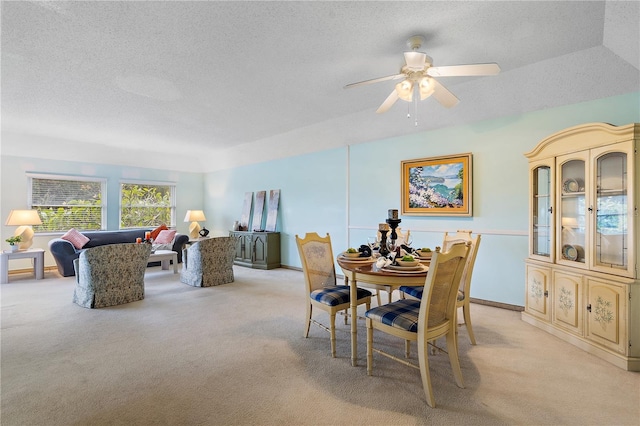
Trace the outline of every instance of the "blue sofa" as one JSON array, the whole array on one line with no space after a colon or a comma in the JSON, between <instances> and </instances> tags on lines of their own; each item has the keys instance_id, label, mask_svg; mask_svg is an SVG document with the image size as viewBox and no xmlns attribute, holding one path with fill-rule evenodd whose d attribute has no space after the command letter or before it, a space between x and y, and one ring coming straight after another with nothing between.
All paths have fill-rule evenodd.
<instances>
[{"instance_id":1,"label":"blue sofa","mask_svg":"<svg viewBox=\"0 0 640 426\"><path fill-rule=\"evenodd\" d=\"M151 229L137 229L135 230L103 231L93 231L81 232L91 240L81 249L77 250L69 241L59 238L52 239L49 243L49 249L55 259L59 273L65 277L76 275L75 274L73 263L84 249L110 244L127 243L135 243L137 238L144 238L145 232ZM189 235L180 234L176 234L172 250L177 252L178 262L182 263L182 251L189 239ZM149 264L154 266L154 263Z\"/></svg>"}]
</instances>

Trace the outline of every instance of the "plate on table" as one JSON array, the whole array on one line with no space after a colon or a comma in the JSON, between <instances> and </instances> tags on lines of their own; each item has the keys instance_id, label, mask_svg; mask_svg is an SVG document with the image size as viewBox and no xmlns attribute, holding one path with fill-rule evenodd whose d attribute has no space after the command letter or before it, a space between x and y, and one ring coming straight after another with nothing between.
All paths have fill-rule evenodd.
<instances>
[{"instance_id":1,"label":"plate on table","mask_svg":"<svg viewBox=\"0 0 640 426\"><path fill-rule=\"evenodd\" d=\"M343 254L341 254L340 257L341 260L351 262L368 262L372 260L372 258L371 256L365 257L348 257Z\"/></svg>"},{"instance_id":2,"label":"plate on table","mask_svg":"<svg viewBox=\"0 0 640 426\"><path fill-rule=\"evenodd\" d=\"M398 273L409 273L407 274L423 273L429 270L429 268L425 266L420 264L420 265L408 267L403 267L399 266L391 265L381 268L382 272L383 271Z\"/></svg>"}]
</instances>

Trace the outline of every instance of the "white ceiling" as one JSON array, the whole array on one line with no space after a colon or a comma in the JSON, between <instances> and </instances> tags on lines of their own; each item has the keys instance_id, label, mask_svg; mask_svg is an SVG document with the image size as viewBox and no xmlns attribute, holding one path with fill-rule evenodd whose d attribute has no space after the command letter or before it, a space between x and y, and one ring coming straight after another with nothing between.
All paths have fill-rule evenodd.
<instances>
[{"instance_id":1,"label":"white ceiling","mask_svg":"<svg viewBox=\"0 0 640 426\"><path fill-rule=\"evenodd\" d=\"M3 1L1 7L2 154L123 164L141 165L178 170L210 171L287 156L596 99L640 90L640 1L509 1L335 2L243 1L157 2ZM439 65L497 62L503 71L496 77L443 77L439 80L461 99L456 107L446 110L431 97L419 104L418 127L406 118L408 105L400 100L386 115L374 113L393 88L393 81L344 90L344 84L397 73L402 65L407 38L417 33L427 37L423 50Z\"/></svg>"}]
</instances>

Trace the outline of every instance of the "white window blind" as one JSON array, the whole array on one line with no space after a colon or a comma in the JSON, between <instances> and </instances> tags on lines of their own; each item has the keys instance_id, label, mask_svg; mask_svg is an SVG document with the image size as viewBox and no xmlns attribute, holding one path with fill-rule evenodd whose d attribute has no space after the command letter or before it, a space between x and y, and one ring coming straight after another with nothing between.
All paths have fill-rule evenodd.
<instances>
[{"instance_id":1,"label":"white window blind","mask_svg":"<svg viewBox=\"0 0 640 426\"><path fill-rule=\"evenodd\" d=\"M75 177L57 176L48 176L44 177L30 176L30 207L38 210L43 223L34 227L34 232L55 232L64 231L74 228L81 230L96 230L103 229L104 219L104 189L106 184L106 180L86 180Z\"/></svg>"},{"instance_id":2,"label":"white window blind","mask_svg":"<svg viewBox=\"0 0 640 426\"><path fill-rule=\"evenodd\" d=\"M163 224L170 226L175 226L175 184L163 184L138 182L134 183L126 182L122 182L120 194L120 228L156 227Z\"/></svg>"}]
</instances>

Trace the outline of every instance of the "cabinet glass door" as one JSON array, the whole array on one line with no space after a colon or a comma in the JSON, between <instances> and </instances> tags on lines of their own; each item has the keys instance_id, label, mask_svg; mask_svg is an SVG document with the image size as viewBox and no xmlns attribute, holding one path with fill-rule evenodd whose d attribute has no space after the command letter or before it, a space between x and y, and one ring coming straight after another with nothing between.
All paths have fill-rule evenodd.
<instances>
[{"instance_id":1,"label":"cabinet glass door","mask_svg":"<svg viewBox=\"0 0 640 426\"><path fill-rule=\"evenodd\" d=\"M531 250L533 255L550 258L551 254L552 234L552 222L551 167L547 165L544 165L533 168L532 173L532 233Z\"/></svg>"},{"instance_id":2,"label":"cabinet glass door","mask_svg":"<svg viewBox=\"0 0 640 426\"><path fill-rule=\"evenodd\" d=\"M558 157L560 177L560 207L559 216L560 220L559 227L558 261L562 263L569 263L574 266L586 265L585 251L589 221L585 188L585 183L588 182L586 168L588 153L578 153L571 157Z\"/></svg>"},{"instance_id":3,"label":"cabinet glass door","mask_svg":"<svg viewBox=\"0 0 640 426\"><path fill-rule=\"evenodd\" d=\"M596 186L595 197L596 217L594 241L594 258L594 267L624 270L629 270L628 204L628 183L627 154L623 152L611 152L597 157L595 182Z\"/></svg>"}]
</instances>

